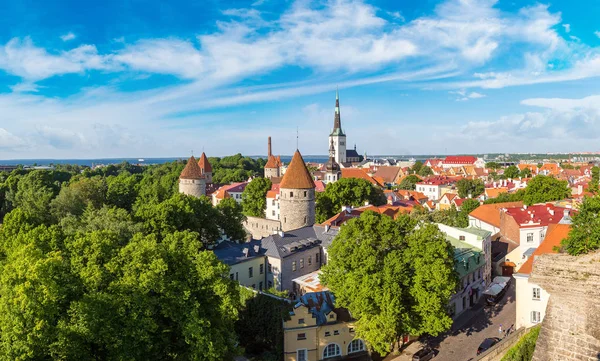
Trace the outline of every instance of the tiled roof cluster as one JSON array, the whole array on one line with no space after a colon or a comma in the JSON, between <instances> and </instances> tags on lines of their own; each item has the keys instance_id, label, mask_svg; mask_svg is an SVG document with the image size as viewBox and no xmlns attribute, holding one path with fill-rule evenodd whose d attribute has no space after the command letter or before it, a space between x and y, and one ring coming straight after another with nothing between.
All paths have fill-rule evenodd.
<instances>
[{"instance_id":1,"label":"tiled roof cluster","mask_svg":"<svg viewBox=\"0 0 600 361\"><path fill-rule=\"evenodd\" d=\"M547 226L550 224L557 223L562 219L566 212L567 216L570 212L569 208L557 207L550 203L547 204L544 204L528 206L506 208L505 212L513 218L521 227L542 226Z\"/></svg>"},{"instance_id":2,"label":"tiled roof cluster","mask_svg":"<svg viewBox=\"0 0 600 361\"><path fill-rule=\"evenodd\" d=\"M477 160L477 158L473 156L448 156L444 159L443 164L474 164Z\"/></svg>"},{"instance_id":3,"label":"tiled roof cluster","mask_svg":"<svg viewBox=\"0 0 600 361\"><path fill-rule=\"evenodd\" d=\"M508 202L492 204L486 204L479 206L468 215L473 217L496 227L500 227L500 211L502 208L517 207L522 207L524 203L520 201L518 202Z\"/></svg>"}]
</instances>

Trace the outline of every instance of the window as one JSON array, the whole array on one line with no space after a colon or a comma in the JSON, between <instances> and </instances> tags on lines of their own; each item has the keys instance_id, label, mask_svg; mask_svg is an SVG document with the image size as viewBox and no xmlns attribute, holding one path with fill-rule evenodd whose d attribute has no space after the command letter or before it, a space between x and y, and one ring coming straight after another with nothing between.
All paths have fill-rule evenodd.
<instances>
[{"instance_id":1,"label":"window","mask_svg":"<svg viewBox=\"0 0 600 361\"><path fill-rule=\"evenodd\" d=\"M541 292L540 288L533 288L533 300L540 300L541 298Z\"/></svg>"},{"instance_id":2,"label":"window","mask_svg":"<svg viewBox=\"0 0 600 361\"><path fill-rule=\"evenodd\" d=\"M359 339L356 339L349 343L348 348L348 352L349 354L352 353L363 351L365 350L365 346L363 341Z\"/></svg>"},{"instance_id":3,"label":"window","mask_svg":"<svg viewBox=\"0 0 600 361\"><path fill-rule=\"evenodd\" d=\"M276 213L274 209L272 212L272 216L275 216L275 212Z\"/></svg>"},{"instance_id":4,"label":"window","mask_svg":"<svg viewBox=\"0 0 600 361\"><path fill-rule=\"evenodd\" d=\"M302 318L298 320L298 324L304 324L305 323L305 319Z\"/></svg>"},{"instance_id":5,"label":"window","mask_svg":"<svg viewBox=\"0 0 600 361\"><path fill-rule=\"evenodd\" d=\"M292 271L296 271L296 261L293 261L292 264Z\"/></svg>"},{"instance_id":6,"label":"window","mask_svg":"<svg viewBox=\"0 0 600 361\"><path fill-rule=\"evenodd\" d=\"M325 331L325 336L327 337L331 336L331 334L328 330L326 333Z\"/></svg>"},{"instance_id":7,"label":"window","mask_svg":"<svg viewBox=\"0 0 600 361\"><path fill-rule=\"evenodd\" d=\"M272 205L275 206L275 200L272 200Z\"/></svg>"},{"instance_id":8,"label":"window","mask_svg":"<svg viewBox=\"0 0 600 361\"><path fill-rule=\"evenodd\" d=\"M238 278L238 272L236 272L235 275L235 279L237 282Z\"/></svg>"},{"instance_id":9,"label":"window","mask_svg":"<svg viewBox=\"0 0 600 361\"><path fill-rule=\"evenodd\" d=\"M531 322L534 323L539 323L541 321L540 316L540 312L538 311L532 311L531 314Z\"/></svg>"},{"instance_id":10,"label":"window","mask_svg":"<svg viewBox=\"0 0 600 361\"><path fill-rule=\"evenodd\" d=\"M263 283L261 280L259 283L259 290L262 291L263 289Z\"/></svg>"},{"instance_id":11,"label":"window","mask_svg":"<svg viewBox=\"0 0 600 361\"><path fill-rule=\"evenodd\" d=\"M533 242L533 233L527 233L527 242L529 243Z\"/></svg>"},{"instance_id":12,"label":"window","mask_svg":"<svg viewBox=\"0 0 600 361\"><path fill-rule=\"evenodd\" d=\"M324 359L339 356L341 355L341 351L340 347L336 344L330 344L325 347L325 348L323 352L323 357Z\"/></svg>"},{"instance_id":13,"label":"window","mask_svg":"<svg viewBox=\"0 0 600 361\"><path fill-rule=\"evenodd\" d=\"M315 256L315 262L318 263L319 263L319 254L318 252Z\"/></svg>"},{"instance_id":14,"label":"window","mask_svg":"<svg viewBox=\"0 0 600 361\"><path fill-rule=\"evenodd\" d=\"M264 273L264 264L260 264L259 269L259 273L262 274Z\"/></svg>"},{"instance_id":15,"label":"window","mask_svg":"<svg viewBox=\"0 0 600 361\"><path fill-rule=\"evenodd\" d=\"M307 218L308 217L304 216L304 223L307 223Z\"/></svg>"},{"instance_id":16,"label":"window","mask_svg":"<svg viewBox=\"0 0 600 361\"><path fill-rule=\"evenodd\" d=\"M329 315L329 319L334 319L334 313L332 313Z\"/></svg>"},{"instance_id":17,"label":"window","mask_svg":"<svg viewBox=\"0 0 600 361\"><path fill-rule=\"evenodd\" d=\"M339 335L339 330L334 330L334 335Z\"/></svg>"},{"instance_id":18,"label":"window","mask_svg":"<svg viewBox=\"0 0 600 361\"><path fill-rule=\"evenodd\" d=\"M293 193L294 192L290 191L290 197L293 197Z\"/></svg>"},{"instance_id":19,"label":"window","mask_svg":"<svg viewBox=\"0 0 600 361\"><path fill-rule=\"evenodd\" d=\"M306 340L306 334L304 333L299 333L297 336L297 340Z\"/></svg>"},{"instance_id":20,"label":"window","mask_svg":"<svg viewBox=\"0 0 600 361\"><path fill-rule=\"evenodd\" d=\"M253 267L249 267L248 271L249 277L250 278L254 277L253 276Z\"/></svg>"},{"instance_id":21,"label":"window","mask_svg":"<svg viewBox=\"0 0 600 361\"><path fill-rule=\"evenodd\" d=\"M309 266L312 265L312 256L309 256L308 259L308 264Z\"/></svg>"},{"instance_id":22,"label":"window","mask_svg":"<svg viewBox=\"0 0 600 361\"><path fill-rule=\"evenodd\" d=\"M349 328L349 332L352 333L354 333L354 328Z\"/></svg>"},{"instance_id":23,"label":"window","mask_svg":"<svg viewBox=\"0 0 600 361\"><path fill-rule=\"evenodd\" d=\"M464 241L465 240L465 236L464 235L460 235L462 236L459 236L459 240Z\"/></svg>"},{"instance_id":24,"label":"window","mask_svg":"<svg viewBox=\"0 0 600 361\"><path fill-rule=\"evenodd\" d=\"M300 260L300 267L301 269L304 268L304 260L302 257Z\"/></svg>"},{"instance_id":25,"label":"window","mask_svg":"<svg viewBox=\"0 0 600 361\"><path fill-rule=\"evenodd\" d=\"M272 268L272 266L269 262L268 265L268 271L271 275L273 273Z\"/></svg>"},{"instance_id":26,"label":"window","mask_svg":"<svg viewBox=\"0 0 600 361\"><path fill-rule=\"evenodd\" d=\"M304 197L307 197L307 191L304 191Z\"/></svg>"},{"instance_id":27,"label":"window","mask_svg":"<svg viewBox=\"0 0 600 361\"><path fill-rule=\"evenodd\" d=\"M233 280L234 280L234 274L232 274L234 273L230 274L230 279Z\"/></svg>"},{"instance_id":28,"label":"window","mask_svg":"<svg viewBox=\"0 0 600 361\"><path fill-rule=\"evenodd\" d=\"M297 356L296 360L299 361L307 361L307 349L298 349L297 352Z\"/></svg>"}]
</instances>

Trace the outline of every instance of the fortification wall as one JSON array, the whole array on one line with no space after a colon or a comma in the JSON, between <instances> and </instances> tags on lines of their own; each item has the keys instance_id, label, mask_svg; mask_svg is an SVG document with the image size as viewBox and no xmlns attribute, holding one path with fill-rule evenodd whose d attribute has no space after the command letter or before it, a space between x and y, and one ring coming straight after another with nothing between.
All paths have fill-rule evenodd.
<instances>
[{"instance_id":1,"label":"fortification wall","mask_svg":"<svg viewBox=\"0 0 600 361\"><path fill-rule=\"evenodd\" d=\"M246 230L251 234L253 239L260 239L266 237L275 233L281 229L281 225L280 221L256 217L247 217L245 222L243 224Z\"/></svg>"},{"instance_id":2,"label":"fortification wall","mask_svg":"<svg viewBox=\"0 0 600 361\"><path fill-rule=\"evenodd\" d=\"M179 184L179 192L188 195L194 196L198 198L206 194L206 183L204 179L180 179Z\"/></svg>"},{"instance_id":3,"label":"fortification wall","mask_svg":"<svg viewBox=\"0 0 600 361\"><path fill-rule=\"evenodd\" d=\"M550 297L533 358L534 361L600 361L600 251L588 255L576 257L563 254L547 254L536 258L531 276L530 282L537 284L550 293Z\"/></svg>"},{"instance_id":4,"label":"fortification wall","mask_svg":"<svg viewBox=\"0 0 600 361\"><path fill-rule=\"evenodd\" d=\"M280 191L280 220L283 231L295 230L307 226L312 226L315 222L315 189L286 189L282 188Z\"/></svg>"}]
</instances>

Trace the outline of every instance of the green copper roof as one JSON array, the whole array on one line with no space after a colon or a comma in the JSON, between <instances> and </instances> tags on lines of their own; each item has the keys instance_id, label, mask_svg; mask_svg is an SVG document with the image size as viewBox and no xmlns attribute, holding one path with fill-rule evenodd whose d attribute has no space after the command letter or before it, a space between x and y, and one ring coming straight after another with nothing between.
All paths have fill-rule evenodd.
<instances>
[{"instance_id":1,"label":"green copper roof","mask_svg":"<svg viewBox=\"0 0 600 361\"><path fill-rule=\"evenodd\" d=\"M338 128L334 129L330 135L331 136L345 136L345 135L342 130L341 128Z\"/></svg>"},{"instance_id":2,"label":"green copper roof","mask_svg":"<svg viewBox=\"0 0 600 361\"><path fill-rule=\"evenodd\" d=\"M478 238L482 239L486 238L492 234L490 233L492 232L481 229L479 229L474 227L471 227L467 228L461 228L461 230L474 235L478 236Z\"/></svg>"},{"instance_id":3,"label":"green copper roof","mask_svg":"<svg viewBox=\"0 0 600 361\"><path fill-rule=\"evenodd\" d=\"M455 263L455 269L458 273L460 278L465 276L484 265L485 261L484 254L476 248L467 243L446 235L446 239L451 243L455 250L454 255Z\"/></svg>"}]
</instances>

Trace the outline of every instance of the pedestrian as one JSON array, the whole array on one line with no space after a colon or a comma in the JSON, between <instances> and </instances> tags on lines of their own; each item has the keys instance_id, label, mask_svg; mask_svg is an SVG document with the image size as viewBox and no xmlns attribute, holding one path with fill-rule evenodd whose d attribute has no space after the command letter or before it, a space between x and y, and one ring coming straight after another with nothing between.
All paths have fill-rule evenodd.
<instances>
[{"instance_id":1,"label":"pedestrian","mask_svg":"<svg viewBox=\"0 0 600 361\"><path fill-rule=\"evenodd\" d=\"M499 327L499 335L501 339L503 335L502 327L502 324L500 324Z\"/></svg>"}]
</instances>

